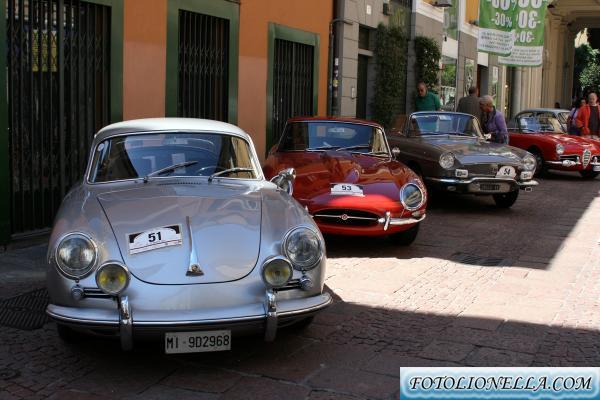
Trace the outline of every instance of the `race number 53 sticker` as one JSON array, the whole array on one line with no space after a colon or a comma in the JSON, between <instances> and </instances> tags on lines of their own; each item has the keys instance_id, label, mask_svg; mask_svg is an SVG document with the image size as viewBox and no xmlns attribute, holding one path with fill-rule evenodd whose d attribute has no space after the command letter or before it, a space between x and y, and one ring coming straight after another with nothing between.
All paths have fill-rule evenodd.
<instances>
[{"instance_id":1,"label":"race number 53 sticker","mask_svg":"<svg viewBox=\"0 0 600 400\"><path fill-rule=\"evenodd\" d=\"M331 184L331 195L341 195L360 196L360 197L364 196L362 187L358 185L348 184L343 184Z\"/></svg>"},{"instance_id":2,"label":"race number 53 sticker","mask_svg":"<svg viewBox=\"0 0 600 400\"><path fill-rule=\"evenodd\" d=\"M129 234L128 238L129 254L135 254L151 250L172 246L181 245L182 243L181 227L177 225L176 225L157 228L153 228L143 232Z\"/></svg>"}]
</instances>

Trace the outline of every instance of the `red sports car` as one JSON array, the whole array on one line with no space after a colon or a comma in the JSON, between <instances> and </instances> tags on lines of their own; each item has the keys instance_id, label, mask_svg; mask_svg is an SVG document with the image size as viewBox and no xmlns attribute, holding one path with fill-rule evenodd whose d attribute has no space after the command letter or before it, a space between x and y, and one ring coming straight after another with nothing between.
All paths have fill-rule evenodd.
<instances>
[{"instance_id":1,"label":"red sports car","mask_svg":"<svg viewBox=\"0 0 600 400\"><path fill-rule=\"evenodd\" d=\"M584 179L593 179L600 174L600 141L563 133L558 120L551 116L520 116L509 125L509 144L526 150L535 156L537 161L536 175L541 175L548 170L557 170L578 172Z\"/></svg>"},{"instance_id":2,"label":"red sports car","mask_svg":"<svg viewBox=\"0 0 600 400\"><path fill-rule=\"evenodd\" d=\"M270 179L286 168L294 168L297 174L293 186L293 195L312 216L323 233L347 235L382 236L388 235L399 244L409 245L416 237L420 222L425 218L427 197L425 186L418 176L407 167L393 158L383 128L376 123L354 119L308 117L292 119L288 121L279 143L272 148L263 168L266 177Z\"/></svg>"}]
</instances>

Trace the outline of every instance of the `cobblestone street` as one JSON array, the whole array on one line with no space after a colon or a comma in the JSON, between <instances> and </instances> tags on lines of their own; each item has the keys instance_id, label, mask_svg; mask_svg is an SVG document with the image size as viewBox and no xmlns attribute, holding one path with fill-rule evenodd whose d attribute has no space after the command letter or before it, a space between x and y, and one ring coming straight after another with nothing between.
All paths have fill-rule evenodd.
<instances>
[{"instance_id":1,"label":"cobblestone street","mask_svg":"<svg viewBox=\"0 0 600 400\"><path fill-rule=\"evenodd\" d=\"M540 186L531 193L522 192L511 210L496 209L491 198L453 197L439 199L430 208L415 244L406 248L393 247L386 239L328 238L327 288L334 296L336 302L303 331L281 331L274 343L263 343L261 337L235 338L231 352L164 356L161 342L137 345L132 353L121 352L118 342L90 338L81 343L66 345L58 338L54 323L47 323L40 329L25 331L0 325L0 399L103 399L107 398L150 399L398 399L400 366L599 366L600 358L600 179L585 181L575 174L554 174L540 181ZM43 287L45 246L0 253L0 300Z\"/></svg>"}]
</instances>

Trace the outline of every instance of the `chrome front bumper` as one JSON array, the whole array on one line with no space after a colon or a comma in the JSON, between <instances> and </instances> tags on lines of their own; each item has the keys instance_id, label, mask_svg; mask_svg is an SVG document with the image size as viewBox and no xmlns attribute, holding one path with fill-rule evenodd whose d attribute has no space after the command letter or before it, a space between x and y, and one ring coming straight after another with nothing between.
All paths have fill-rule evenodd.
<instances>
[{"instance_id":1,"label":"chrome front bumper","mask_svg":"<svg viewBox=\"0 0 600 400\"><path fill-rule=\"evenodd\" d=\"M391 211L386 211L384 217L378 218L372 217L374 218L352 216L348 216L344 214L339 215L319 214L311 215L311 217L325 218L334 219L339 219L343 221L350 220L366 220L376 222L380 225L383 225L383 231L387 231L389 228L389 226L396 226L409 225L416 224L422 221L426 218L426 213L419 216L404 218L391 218Z\"/></svg>"},{"instance_id":2,"label":"chrome front bumper","mask_svg":"<svg viewBox=\"0 0 600 400\"><path fill-rule=\"evenodd\" d=\"M486 191L471 190L471 185L475 184L475 185L484 183L487 184L508 184L512 186L517 186L522 190L530 191L534 187L540 185L536 180L520 181L510 178L480 177L475 177L468 179L446 178L434 178L430 177L425 179L434 183L446 186L452 186L466 188L468 193L478 193Z\"/></svg>"},{"instance_id":3,"label":"chrome front bumper","mask_svg":"<svg viewBox=\"0 0 600 400\"><path fill-rule=\"evenodd\" d=\"M133 346L133 331L144 332L162 333L172 331L225 328L233 328L241 326L263 327L265 341L271 341L275 339L280 320L295 320L310 316L330 305L332 301L331 295L325 292L319 295L301 299L285 300L278 303L276 299L277 293L267 289L264 304L254 304L249 307L253 315L222 318L205 318L200 311L187 311L184 319L173 319L173 311L158 312L139 311L133 310L127 296L118 297L116 309L95 309L80 307L67 307L49 304L45 312L56 321L76 328L94 330L110 330L119 333L122 350L130 350Z\"/></svg>"}]
</instances>

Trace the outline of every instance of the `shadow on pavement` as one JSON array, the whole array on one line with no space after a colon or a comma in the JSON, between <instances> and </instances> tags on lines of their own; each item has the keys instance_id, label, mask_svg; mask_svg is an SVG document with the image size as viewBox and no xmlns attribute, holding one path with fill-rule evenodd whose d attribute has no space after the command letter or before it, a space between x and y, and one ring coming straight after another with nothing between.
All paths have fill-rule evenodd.
<instances>
[{"instance_id":1,"label":"shadow on pavement","mask_svg":"<svg viewBox=\"0 0 600 400\"><path fill-rule=\"evenodd\" d=\"M403 366L587 366L600 364L600 333L596 331L511 321L438 315L344 302L338 298L335 304L317 317L312 325L303 330L286 329L280 332L274 343L263 343L261 337L234 338L233 350L229 352L179 355L163 355L162 342L138 343L133 353L121 352L117 341L86 338L79 343L66 345L58 339L53 324L48 324L42 329L30 332L2 329L0 368L16 371L17 375L1 382L0 391L16 387L24 388L23 394L52 395L56 398L131 398L142 399L183 398L356 399L390 399L398 397L398 367Z\"/></svg>"}]
</instances>

